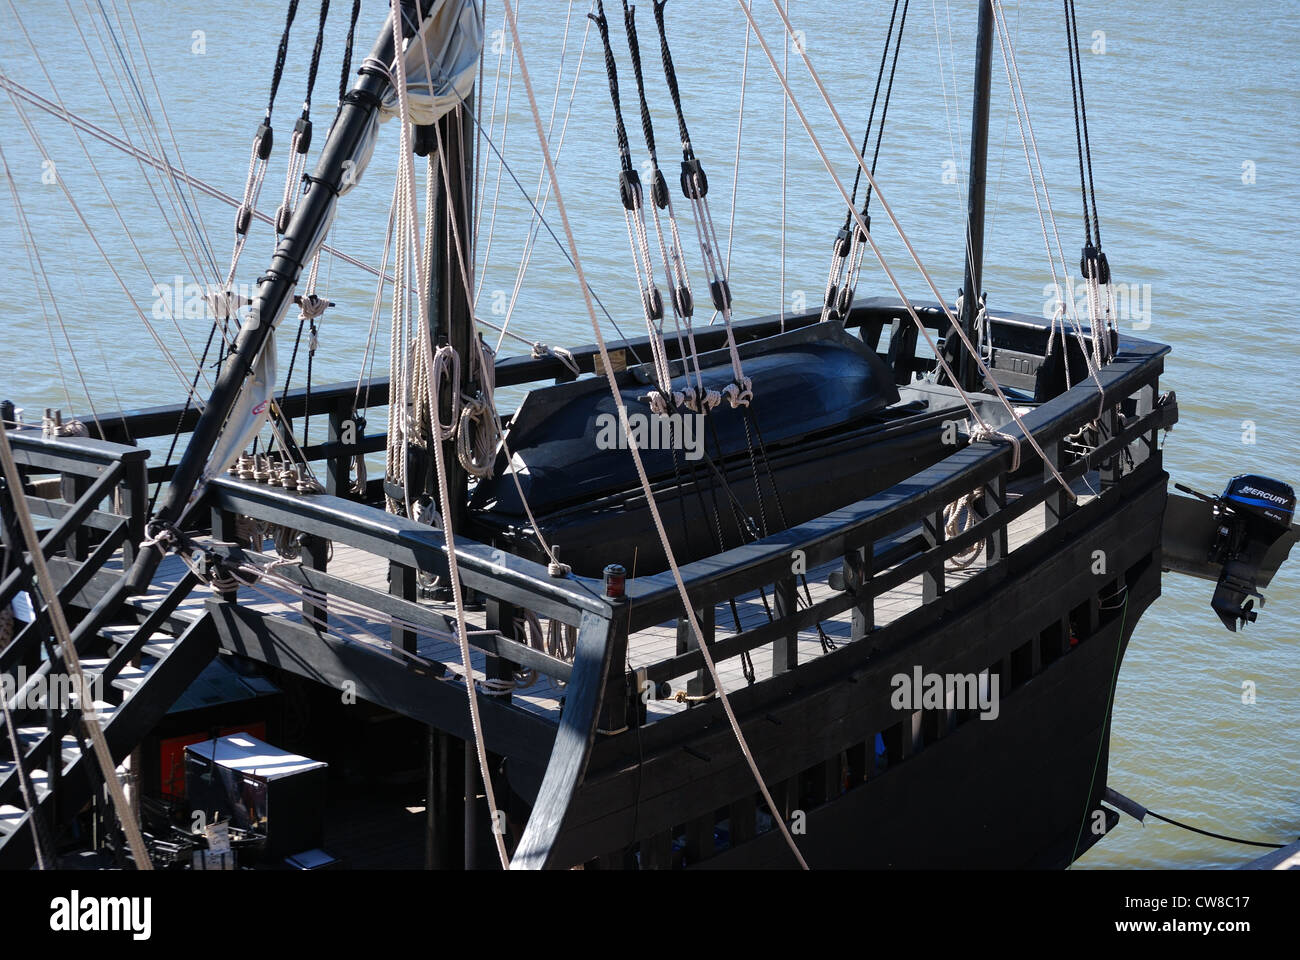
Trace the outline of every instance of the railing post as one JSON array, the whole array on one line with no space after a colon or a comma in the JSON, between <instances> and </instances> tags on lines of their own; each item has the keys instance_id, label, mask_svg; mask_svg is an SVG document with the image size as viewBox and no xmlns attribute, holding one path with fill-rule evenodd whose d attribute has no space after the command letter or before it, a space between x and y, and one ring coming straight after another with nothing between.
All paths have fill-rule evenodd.
<instances>
[{"instance_id":1,"label":"railing post","mask_svg":"<svg viewBox=\"0 0 1300 960\"><path fill-rule=\"evenodd\" d=\"M1120 479L1124 457L1122 451L1108 458L1097 466L1101 490L1103 493L1115 485ZM1118 405L1109 404L1098 419L1098 446L1103 445L1118 434Z\"/></svg>"},{"instance_id":2,"label":"railing post","mask_svg":"<svg viewBox=\"0 0 1300 960\"><path fill-rule=\"evenodd\" d=\"M389 561L389 594L415 603L418 597L417 570L413 567L407 566L395 561ZM417 648L417 635L411 630L396 625L392 627L391 637L392 643L413 654Z\"/></svg>"},{"instance_id":3,"label":"railing post","mask_svg":"<svg viewBox=\"0 0 1300 960\"><path fill-rule=\"evenodd\" d=\"M996 516L1006 506L1006 475L1000 472L983 488L977 513L985 518ZM985 568L990 568L1005 558L1008 552L1008 529L1004 521L985 539Z\"/></svg>"},{"instance_id":4,"label":"railing post","mask_svg":"<svg viewBox=\"0 0 1300 960\"><path fill-rule=\"evenodd\" d=\"M929 603L945 592L945 563L939 557L922 576L923 603ZM922 522L922 532L930 547L938 546L944 542L945 536L943 510L926 516Z\"/></svg>"},{"instance_id":5,"label":"railing post","mask_svg":"<svg viewBox=\"0 0 1300 960\"><path fill-rule=\"evenodd\" d=\"M1147 433L1142 434L1139 440L1129 447L1135 469L1156 455L1158 448L1158 429L1153 429ZM1149 414L1155 409L1157 386L1154 381L1143 385L1137 392L1135 413L1138 420Z\"/></svg>"},{"instance_id":6,"label":"railing post","mask_svg":"<svg viewBox=\"0 0 1300 960\"><path fill-rule=\"evenodd\" d=\"M237 520L234 513L214 504L211 510L212 539L219 542L234 543L239 543L237 531ZM223 601L232 602L236 599L236 593L232 592L220 593L214 592L214 596ZM252 544L254 550L260 550L263 545L259 543ZM142 584L141 589L146 590L149 584Z\"/></svg>"},{"instance_id":7,"label":"railing post","mask_svg":"<svg viewBox=\"0 0 1300 960\"><path fill-rule=\"evenodd\" d=\"M128 537L124 547L124 568L129 568L133 562L138 551L140 542L144 539L147 516L147 461L142 459L124 463L121 488L128 525Z\"/></svg>"},{"instance_id":8,"label":"railing post","mask_svg":"<svg viewBox=\"0 0 1300 960\"><path fill-rule=\"evenodd\" d=\"M1044 529L1048 530L1058 525L1077 507L1060 486L1048 465L1055 466L1058 470L1063 467L1061 442L1057 440L1043 446L1045 461L1043 473L1043 482L1052 486L1052 491L1047 496L1044 502Z\"/></svg>"},{"instance_id":9,"label":"railing post","mask_svg":"<svg viewBox=\"0 0 1300 960\"><path fill-rule=\"evenodd\" d=\"M61 491L64 501L70 505L77 503L88 491L94 481L89 478L65 472L62 476ZM88 555L90 543L90 528L83 523L68 538L65 552L69 560L84 561Z\"/></svg>"},{"instance_id":10,"label":"railing post","mask_svg":"<svg viewBox=\"0 0 1300 960\"><path fill-rule=\"evenodd\" d=\"M351 418L351 398L345 396L334 401L328 412L327 443L341 443L345 432L351 432L355 443L362 439L357 435L355 421L351 431L345 430L345 425ZM326 491L330 496L343 497L347 495L350 472L349 466L350 456L340 455L328 458L326 472Z\"/></svg>"},{"instance_id":11,"label":"railing post","mask_svg":"<svg viewBox=\"0 0 1300 960\"><path fill-rule=\"evenodd\" d=\"M679 656L698 646L689 618L683 617L677 621L676 651ZM687 684L687 696L705 696L713 692L714 688L712 677L706 668L701 668ZM712 604L696 609L695 613L706 644L712 644L715 634L715 610Z\"/></svg>"},{"instance_id":12,"label":"railing post","mask_svg":"<svg viewBox=\"0 0 1300 960\"><path fill-rule=\"evenodd\" d=\"M792 629L773 643L772 654L772 674L776 675L794 668L798 663L798 631ZM777 580L773 586L775 614L778 620L792 616L797 611L797 586L795 578L791 576Z\"/></svg>"},{"instance_id":13,"label":"railing post","mask_svg":"<svg viewBox=\"0 0 1300 960\"><path fill-rule=\"evenodd\" d=\"M301 537L302 565L308 569L325 572L331 550L331 542L321 537L304 534ZM304 599L303 604L303 615L306 620L319 620L322 624L328 622L328 612L324 601L317 603Z\"/></svg>"},{"instance_id":14,"label":"railing post","mask_svg":"<svg viewBox=\"0 0 1300 960\"><path fill-rule=\"evenodd\" d=\"M905 385L911 382L913 373L918 332L914 324L897 317L891 324L891 333L886 363L895 371L895 382L899 385Z\"/></svg>"},{"instance_id":15,"label":"railing post","mask_svg":"<svg viewBox=\"0 0 1300 960\"><path fill-rule=\"evenodd\" d=\"M496 630L509 639L516 639L514 628L516 619L522 612L517 606L489 596L486 601L486 626L488 630ZM485 675L488 679L503 680L512 680L517 666L504 658L488 655L485 659ZM501 699L509 703L511 694L507 693Z\"/></svg>"},{"instance_id":16,"label":"railing post","mask_svg":"<svg viewBox=\"0 0 1300 960\"><path fill-rule=\"evenodd\" d=\"M611 734L620 732L635 722L639 712L631 709L634 697L639 698L639 691L629 691L627 668L628 634L628 602L626 598L625 572L622 566L613 563L604 569L605 599L612 609L607 642L610 647L610 660L601 702L598 728Z\"/></svg>"},{"instance_id":17,"label":"railing post","mask_svg":"<svg viewBox=\"0 0 1300 960\"><path fill-rule=\"evenodd\" d=\"M851 611L851 640L861 640L875 628L874 605L875 595L871 588L872 567L874 560L874 544L868 544L864 547L851 549L845 555L843 572L846 587L854 593L856 602Z\"/></svg>"}]
</instances>

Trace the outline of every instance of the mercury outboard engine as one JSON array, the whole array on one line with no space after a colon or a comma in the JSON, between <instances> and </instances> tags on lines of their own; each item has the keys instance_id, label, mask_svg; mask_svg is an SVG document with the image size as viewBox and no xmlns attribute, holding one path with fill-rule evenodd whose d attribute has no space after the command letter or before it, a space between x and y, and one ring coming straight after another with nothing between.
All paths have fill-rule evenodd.
<instances>
[{"instance_id":1,"label":"mercury outboard engine","mask_svg":"<svg viewBox=\"0 0 1300 960\"><path fill-rule=\"evenodd\" d=\"M1240 475L1230 480L1222 495L1212 500L1217 531L1207 559L1223 567L1212 601L1212 607L1229 630L1235 631L1238 623L1255 622L1258 613L1253 609L1255 597L1263 604L1263 596L1258 592L1256 577L1270 547L1290 529L1297 499L1291 486L1273 479L1256 475Z\"/></svg>"}]
</instances>

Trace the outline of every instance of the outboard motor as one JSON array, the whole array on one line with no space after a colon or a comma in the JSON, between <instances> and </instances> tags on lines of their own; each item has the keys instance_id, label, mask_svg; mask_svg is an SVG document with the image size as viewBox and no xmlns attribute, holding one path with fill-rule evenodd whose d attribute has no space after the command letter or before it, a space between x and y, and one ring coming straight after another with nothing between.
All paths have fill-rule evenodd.
<instances>
[{"instance_id":1,"label":"outboard motor","mask_svg":"<svg viewBox=\"0 0 1300 960\"><path fill-rule=\"evenodd\" d=\"M1211 606L1228 629L1236 632L1238 620L1243 624L1255 621L1254 598L1258 598L1262 608L1263 596L1258 592L1257 578L1261 565L1270 549L1291 527L1296 500L1292 487L1275 479L1247 474L1230 479L1222 495L1212 500L1217 531L1208 556L1210 562L1223 565Z\"/></svg>"}]
</instances>

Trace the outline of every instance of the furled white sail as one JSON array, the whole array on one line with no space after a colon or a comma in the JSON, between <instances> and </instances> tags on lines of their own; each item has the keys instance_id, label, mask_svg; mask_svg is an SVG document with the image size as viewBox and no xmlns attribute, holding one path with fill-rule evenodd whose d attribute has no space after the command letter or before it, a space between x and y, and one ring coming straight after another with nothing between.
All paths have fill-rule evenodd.
<instances>
[{"instance_id":1,"label":"furled white sail","mask_svg":"<svg viewBox=\"0 0 1300 960\"><path fill-rule=\"evenodd\" d=\"M408 104L412 123L419 125L429 125L446 115L470 94L476 77L484 39L476 0L441 0L424 20L418 32L408 40L404 57ZM390 85L378 110L346 166L340 196L353 188L368 165L376 144L381 123L399 115L397 90Z\"/></svg>"},{"instance_id":2,"label":"furled white sail","mask_svg":"<svg viewBox=\"0 0 1300 960\"><path fill-rule=\"evenodd\" d=\"M267 420L275 388L276 344L273 336L269 338L253 365L251 375L247 378L223 429L209 457L207 465L191 499L191 503L199 496L209 480L225 471L242 453Z\"/></svg>"}]
</instances>

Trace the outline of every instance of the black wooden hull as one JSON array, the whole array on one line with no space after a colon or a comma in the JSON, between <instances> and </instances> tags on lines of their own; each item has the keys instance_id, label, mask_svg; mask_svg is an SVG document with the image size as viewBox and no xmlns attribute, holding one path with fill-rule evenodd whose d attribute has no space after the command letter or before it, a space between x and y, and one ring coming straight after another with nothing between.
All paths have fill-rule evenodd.
<instances>
[{"instance_id":1,"label":"black wooden hull","mask_svg":"<svg viewBox=\"0 0 1300 960\"><path fill-rule=\"evenodd\" d=\"M804 811L800 848L813 868L1062 868L1099 839L1096 824L1112 825L1114 813L1096 814L1106 784L1111 700L1125 647L1141 615L1160 594L1160 539L1168 475L1157 473L1109 504L1094 502L1009 558L1005 572L987 571L874 634L872 639L841 648L778 678L730 694L752 749L787 821ZM639 744L628 734L597 746L554 851L554 865L597 861L608 866L794 867L794 861L779 832L747 830L745 809L755 804L752 777L715 702L645 728ZM890 677L919 667L938 673L998 672L1003 683L1000 715L991 721L972 716L947 729L940 712L924 712L914 737L911 717L890 706ZM681 850L682 825L718 812L716 839L698 836ZM872 761L876 733L883 734L889 756L883 770ZM1091 574L1095 549L1107 551L1109 576Z\"/></svg>"}]
</instances>

